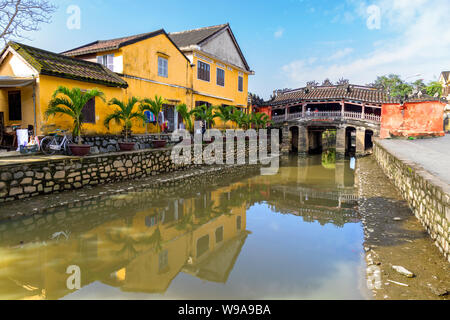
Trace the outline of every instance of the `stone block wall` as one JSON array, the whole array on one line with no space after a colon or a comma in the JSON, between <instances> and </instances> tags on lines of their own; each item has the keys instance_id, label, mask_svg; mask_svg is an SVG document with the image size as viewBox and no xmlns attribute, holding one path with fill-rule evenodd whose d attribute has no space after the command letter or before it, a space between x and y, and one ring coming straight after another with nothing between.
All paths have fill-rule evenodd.
<instances>
[{"instance_id":1,"label":"stone block wall","mask_svg":"<svg viewBox=\"0 0 450 320\"><path fill-rule=\"evenodd\" d=\"M87 136L83 137L83 142L97 148L100 153L107 153L116 152L120 151L118 143L124 141L124 137L116 135L102 135L100 136ZM165 134L161 134L160 136L156 135L133 135L129 137L129 141L136 143L135 149L138 150L148 149L152 147L152 141L159 139L167 141L171 141L171 135Z\"/></svg>"},{"instance_id":2,"label":"stone block wall","mask_svg":"<svg viewBox=\"0 0 450 320\"><path fill-rule=\"evenodd\" d=\"M23 164L13 164L0 166L0 202L10 201L27 198L43 194L49 194L66 190L80 189L86 186L92 186L122 181L149 177L164 173L168 173L201 166L207 163L215 164L215 156L214 152L200 161L194 156L194 148L191 149L191 161L184 164L177 164L172 161L172 147L163 149L152 149L94 155L82 158L70 157L37 161L34 160ZM243 149L235 148L234 153L234 163L237 163L238 156L248 158L250 147L248 142ZM226 145L224 145L223 160L226 164ZM203 145L204 152L211 145Z\"/></svg>"},{"instance_id":3,"label":"stone block wall","mask_svg":"<svg viewBox=\"0 0 450 320\"><path fill-rule=\"evenodd\" d=\"M411 209L430 235L442 254L444 254L450 263L450 188L449 186L415 164L396 157L383 148L379 143L375 142L374 147L374 154L378 163L384 172L398 189L403 197L408 203Z\"/></svg>"}]
</instances>

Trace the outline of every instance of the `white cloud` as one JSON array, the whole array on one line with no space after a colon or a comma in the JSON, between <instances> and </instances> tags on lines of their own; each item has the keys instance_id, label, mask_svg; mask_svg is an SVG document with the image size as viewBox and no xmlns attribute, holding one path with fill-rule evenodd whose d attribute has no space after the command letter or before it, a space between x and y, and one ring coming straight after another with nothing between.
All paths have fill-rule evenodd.
<instances>
[{"instance_id":1,"label":"white cloud","mask_svg":"<svg viewBox=\"0 0 450 320\"><path fill-rule=\"evenodd\" d=\"M331 58L311 63L305 59L294 61L282 67L282 71L289 76L289 82L285 86L294 87L304 85L307 81L315 79L319 81L328 78L335 81L342 77L350 79L351 83L364 84L371 82L379 75L395 73L405 77L421 73L426 80L432 80L439 75L442 70L450 68L450 20L448 16L450 9L450 1L446 0L378 0L371 4L379 6L381 10L381 28L386 30L393 34L392 38L377 42L372 51L349 62L339 63ZM365 21L368 17L366 3L362 1L353 1L356 13ZM346 49L334 53L339 58L345 57ZM367 30L367 32L380 32Z\"/></svg>"},{"instance_id":2,"label":"white cloud","mask_svg":"<svg viewBox=\"0 0 450 320\"><path fill-rule=\"evenodd\" d=\"M276 38L280 38L282 37L284 33L284 29L283 28L279 28L274 34L275 39Z\"/></svg>"},{"instance_id":3,"label":"white cloud","mask_svg":"<svg viewBox=\"0 0 450 320\"><path fill-rule=\"evenodd\" d=\"M352 48L345 48L337 51L329 57L326 59L329 61L339 60L345 57L346 57L352 53L353 53L354 49Z\"/></svg>"}]
</instances>

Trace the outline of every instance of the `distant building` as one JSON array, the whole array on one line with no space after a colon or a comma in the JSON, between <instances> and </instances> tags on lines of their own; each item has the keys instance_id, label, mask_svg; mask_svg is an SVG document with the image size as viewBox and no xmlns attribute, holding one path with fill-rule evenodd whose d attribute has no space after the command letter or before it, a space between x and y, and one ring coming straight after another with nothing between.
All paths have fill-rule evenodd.
<instances>
[{"instance_id":1,"label":"distant building","mask_svg":"<svg viewBox=\"0 0 450 320\"><path fill-rule=\"evenodd\" d=\"M445 97L450 97L450 71L446 71L442 72L439 78L439 82L442 84L443 90L442 96Z\"/></svg>"}]
</instances>

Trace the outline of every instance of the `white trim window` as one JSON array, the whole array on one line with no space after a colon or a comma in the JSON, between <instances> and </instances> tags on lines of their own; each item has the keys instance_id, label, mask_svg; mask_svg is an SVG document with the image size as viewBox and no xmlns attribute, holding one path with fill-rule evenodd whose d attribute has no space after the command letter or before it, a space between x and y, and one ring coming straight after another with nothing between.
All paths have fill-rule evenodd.
<instances>
[{"instance_id":1,"label":"white trim window","mask_svg":"<svg viewBox=\"0 0 450 320\"><path fill-rule=\"evenodd\" d=\"M97 63L98 63L106 67L110 70L114 72L114 54L106 54L108 55L97 56Z\"/></svg>"},{"instance_id":2,"label":"white trim window","mask_svg":"<svg viewBox=\"0 0 450 320\"><path fill-rule=\"evenodd\" d=\"M198 61L197 69L198 79L201 80L205 81L210 82L210 65L204 62L200 61Z\"/></svg>"},{"instance_id":3,"label":"white trim window","mask_svg":"<svg viewBox=\"0 0 450 320\"><path fill-rule=\"evenodd\" d=\"M220 86L224 87L225 85L225 70L220 68L217 68L217 85Z\"/></svg>"},{"instance_id":4,"label":"white trim window","mask_svg":"<svg viewBox=\"0 0 450 320\"><path fill-rule=\"evenodd\" d=\"M168 78L168 59L162 57L158 57L158 76Z\"/></svg>"}]
</instances>

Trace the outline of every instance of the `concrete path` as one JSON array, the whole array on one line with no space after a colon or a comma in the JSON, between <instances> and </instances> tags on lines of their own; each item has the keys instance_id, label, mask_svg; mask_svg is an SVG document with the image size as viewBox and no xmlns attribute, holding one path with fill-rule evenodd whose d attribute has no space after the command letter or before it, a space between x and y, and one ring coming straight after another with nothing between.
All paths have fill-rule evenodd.
<instances>
[{"instance_id":1,"label":"concrete path","mask_svg":"<svg viewBox=\"0 0 450 320\"><path fill-rule=\"evenodd\" d=\"M379 140L379 143L387 150L400 158L409 160L417 164L427 171L436 176L441 180L449 184L450 184L450 135L446 135L445 137L429 139L409 140Z\"/></svg>"},{"instance_id":2,"label":"concrete path","mask_svg":"<svg viewBox=\"0 0 450 320\"><path fill-rule=\"evenodd\" d=\"M70 159L74 157L71 157L59 155L50 156L36 155L34 156L28 156L6 157L0 157L0 166L4 166L16 164L31 164L39 162L44 162L54 160L66 159Z\"/></svg>"}]
</instances>

